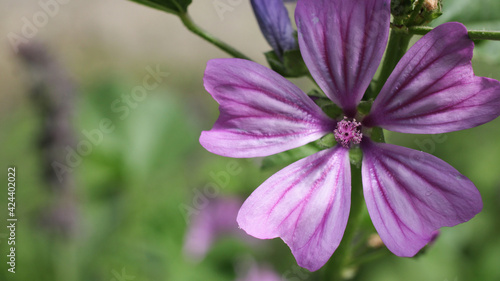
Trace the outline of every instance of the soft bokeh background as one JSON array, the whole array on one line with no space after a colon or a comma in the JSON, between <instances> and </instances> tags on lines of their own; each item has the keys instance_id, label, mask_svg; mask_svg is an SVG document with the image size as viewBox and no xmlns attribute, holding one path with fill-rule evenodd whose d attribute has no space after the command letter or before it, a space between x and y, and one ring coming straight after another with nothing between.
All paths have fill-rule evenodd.
<instances>
[{"instance_id":1,"label":"soft bokeh background","mask_svg":"<svg viewBox=\"0 0 500 281\"><path fill-rule=\"evenodd\" d=\"M244 198L278 168L260 171L259 160L233 160L208 153L198 143L199 132L210 128L218 114L217 105L203 89L202 76L207 59L227 56L187 31L176 17L123 0L67 0L28 41L45 47L74 88L70 123L75 145L89 139L83 134L97 129L102 120L110 120L115 127L113 133L106 133L74 167L64 175L66 184L48 181L55 173L44 161L51 156L65 157L68 153L64 148L48 154L41 139L47 126L42 109L47 101L34 98L33 87L50 73L49 69L31 69L22 61L9 42L9 34L21 34L26 19L30 22L42 9L37 0L0 0L0 34L2 39L0 51L0 158L2 183L6 186L0 193L0 280L93 281L134 280L141 281L234 280L257 264L272 269L291 280L315 280L315 275L298 269L287 247L279 240L260 242L246 240L234 235L217 241L202 260L190 258L182 250L188 226L186 209L202 212L207 208L197 206L192 196L207 195L204 187L218 185L215 198L235 197ZM442 158L474 181L484 197L484 210L470 222L453 228L444 228L435 245L414 259L399 258L390 254L362 266L354 280L451 280L500 280L500 219L500 119L480 127L437 137L388 134L388 142L423 150ZM218 1L194 0L190 12L197 23L264 65L263 53L269 49L261 35L248 1L220 1L232 6L232 10L219 15L213 4ZM500 29L499 1L447 0L445 4L445 13L439 22L459 20L474 28ZM16 243L16 274L7 273L7 169L10 165L17 168L16 213L18 217ZM500 79L500 43L479 43L473 63L477 74ZM128 105L120 99L142 83L150 67L170 74L140 102ZM222 183L215 176L228 171L228 165L239 168ZM128 108L128 114L114 112L111 105L116 102ZM306 90L311 86L307 80L293 80ZM367 229L372 228L366 217Z\"/></svg>"}]
</instances>

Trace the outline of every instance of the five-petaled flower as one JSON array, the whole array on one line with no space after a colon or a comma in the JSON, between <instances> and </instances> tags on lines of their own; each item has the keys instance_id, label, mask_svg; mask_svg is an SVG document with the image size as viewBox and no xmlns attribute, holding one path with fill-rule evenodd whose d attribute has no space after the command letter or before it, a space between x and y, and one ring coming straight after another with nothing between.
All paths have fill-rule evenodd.
<instances>
[{"instance_id":1,"label":"five-petaled flower","mask_svg":"<svg viewBox=\"0 0 500 281\"><path fill-rule=\"evenodd\" d=\"M334 131L338 142L335 147L323 150L296 162L276 173L255 190L240 209L237 220L240 226L250 235L263 239L281 237L291 249L299 265L313 271L318 269L326 263L341 241L349 217L351 190L351 174L348 147L359 146L363 152L362 167L363 193L372 222L388 249L398 256L413 256L433 238L434 231L445 226L453 226L471 219L483 208L479 192L471 181L445 162L429 154L390 144L373 142L369 135L371 128L377 127L397 132L420 134L435 134L467 129L489 122L500 115L500 81L474 76L471 63L474 44L468 37L466 28L461 23L446 23L434 29L412 46L398 64L375 100L368 115L364 116L357 113L357 107L372 79L382 58L390 27L390 0L299 0L295 14L301 53L313 77L327 96L343 110L346 119L332 120L303 92L289 81L270 70L253 62L236 59L215 59L208 63L204 80L206 89L220 105L220 115L212 130L201 133L200 143L208 150L219 155L242 158L267 156L304 145Z\"/></svg>"}]
</instances>

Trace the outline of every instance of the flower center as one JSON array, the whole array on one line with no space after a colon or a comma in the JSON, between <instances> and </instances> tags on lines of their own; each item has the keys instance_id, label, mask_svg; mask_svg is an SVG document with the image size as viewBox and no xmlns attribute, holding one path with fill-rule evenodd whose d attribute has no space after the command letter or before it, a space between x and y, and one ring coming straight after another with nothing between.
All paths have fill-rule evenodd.
<instances>
[{"instance_id":1,"label":"flower center","mask_svg":"<svg viewBox=\"0 0 500 281\"><path fill-rule=\"evenodd\" d=\"M350 148L354 144L359 144L361 141L363 136L360 129L361 123L356 121L354 118L353 121L349 121L346 116L344 119L337 123L337 127L334 131L335 140L339 143L346 148Z\"/></svg>"}]
</instances>

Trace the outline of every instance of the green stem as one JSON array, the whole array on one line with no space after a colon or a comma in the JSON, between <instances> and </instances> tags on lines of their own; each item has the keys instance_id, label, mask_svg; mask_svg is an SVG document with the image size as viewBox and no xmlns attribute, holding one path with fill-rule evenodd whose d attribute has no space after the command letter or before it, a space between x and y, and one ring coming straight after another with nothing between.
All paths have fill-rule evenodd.
<instances>
[{"instance_id":1,"label":"green stem","mask_svg":"<svg viewBox=\"0 0 500 281\"><path fill-rule=\"evenodd\" d=\"M357 259L352 261L349 265L352 266L358 266L377 260L389 254L390 253L385 247L362 255Z\"/></svg>"},{"instance_id":2,"label":"green stem","mask_svg":"<svg viewBox=\"0 0 500 281\"><path fill-rule=\"evenodd\" d=\"M353 250L352 240L358 228L362 212L363 201L361 174L361 170L355 166L351 165L352 182L351 205L350 213L348 223L341 242L339 246L327 264L325 265L322 276L322 280L327 281L338 281L342 280L342 270L349 264Z\"/></svg>"},{"instance_id":3,"label":"green stem","mask_svg":"<svg viewBox=\"0 0 500 281\"><path fill-rule=\"evenodd\" d=\"M500 39L500 31L489 31L473 30L469 30L468 33L470 39L473 40L495 40L499 41ZM428 33L434 29L432 27L420 26L414 26L408 28L408 33L416 35L424 35Z\"/></svg>"},{"instance_id":4,"label":"green stem","mask_svg":"<svg viewBox=\"0 0 500 281\"><path fill-rule=\"evenodd\" d=\"M225 52L236 58L252 60L231 46L217 38L211 34L205 31L195 24L187 12L182 14L178 14L181 20L187 29L199 36L210 43L216 46Z\"/></svg>"},{"instance_id":5,"label":"green stem","mask_svg":"<svg viewBox=\"0 0 500 281\"><path fill-rule=\"evenodd\" d=\"M375 98L378 94L397 64L406 52L413 34L409 34L397 29L392 29L390 35L389 42L387 47L386 52L381 71L377 80L377 83L373 98Z\"/></svg>"}]
</instances>

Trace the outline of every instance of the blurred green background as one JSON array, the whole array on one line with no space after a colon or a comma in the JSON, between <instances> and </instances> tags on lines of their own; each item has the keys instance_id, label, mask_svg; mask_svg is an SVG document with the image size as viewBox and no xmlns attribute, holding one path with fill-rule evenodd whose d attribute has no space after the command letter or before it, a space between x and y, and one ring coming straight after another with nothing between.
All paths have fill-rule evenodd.
<instances>
[{"instance_id":1,"label":"blurred green background","mask_svg":"<svg viewBox=\"0 0 500 281\"><path fill-rule=\"evenodd\" d=\"M231 177L218 195L245 198L278 167L260 171L259 160L235 160L210 154L198 144L200 131L210 129L217 117L217 105L203 88L202 79L206 60L228 56L186 31L176 17L123 0L67 0L27 41L44 46L67 80L74 85L70 123L75 145L89 139L83 134L97 129L102 120L110 120L115 128L112 133L105 133L78 165L63 175L71 181L68 185L48 181L55 171L46 163L48 157L64 157L69 153L63 149L48 153L41 139L47 126L42 108L47 101L33 99L35 87L49 70L28 68L10 42L13 32L20 35L25 24L43 10L38 1L29 0L17 1L0 0L0 33L5 40L0 50L0 147L1 177L5 187L0 193L0 280L81 281L234 280L245 273L255 263L264 264L293 280L315 280L315 275L299 270L287 247L279 240L250 243L234 236L218 240L201 261L193 261L182 252L188 226L182 206L193 206L192 197L215 180L209 174L227 170L228 163L237 163L243 172ZM443 229L436 243L423 254L411 259L388 255L362 266L353 280L437 280L500 280L500 119L480 127L436 137L421 135L387 134L387 142L426 151L448 162L476 184L484 199L484 210L467 224ZM248 1L223 1L233 9L218 14L213 1L194 0L190 12L197 23L261 63L266 64L262 53L270 49L261 35ZM462 21L472 28L500 29L500 1L444 1L444 16L437 22ZM16 274L7 273L7 169L16 166L17 189L16 194ZM500 79L500 43L479 42L473 62L476 75ZM169 74L140 101L127 106L122 96L130 95L135 87L143 85L149 67ZM312 85L305 79L293 79L305 91ZM115 102L129 109L118 114L113 108ZM50 91L50 84L43 89Z\"/></svg>"}]
</instances>

